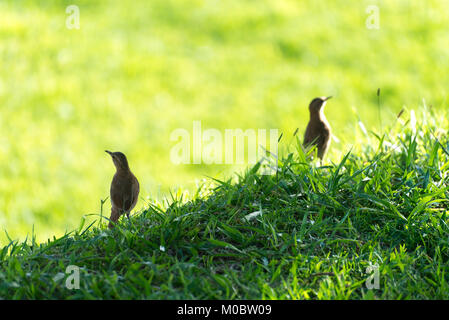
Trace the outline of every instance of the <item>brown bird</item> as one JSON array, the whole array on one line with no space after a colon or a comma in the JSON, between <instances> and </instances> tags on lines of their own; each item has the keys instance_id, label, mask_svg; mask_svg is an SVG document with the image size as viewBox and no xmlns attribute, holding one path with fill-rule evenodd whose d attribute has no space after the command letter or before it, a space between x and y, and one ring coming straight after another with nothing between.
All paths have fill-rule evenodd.
<instances>
[{"instance_id":1,"label":"brown bird","mask_svg":"<svg viewBox=\"0 0 449 320\"><path fill-rule=\"evenodd\" d=\"M310 119L305 132L303 145L307 148L311 146L316 145L317 149L317 154L321 162L322 162L324 156L329 147L331 138L331 129L329 124L324 114L323 110L327 100L333 97L331 96L327 97L321 97L313 99L309 105Z\"/></svg>"},{"instance_id":2,"label":"brown bird","mask_svg":"<svg viewBox=\"0 0 449 320\"><path fill-rule=\"evenodd\" d=\"M129 213L135 206L137 202L140 188L138 180L130 170L126 156L120 152L111 152L106 150L106 152L111 155L114 164L116 168L116 172L112 180L110 190L110 195L112 207L109 225L108 227L112 228L122 214L125 212L129 220Z\"/></svg>"}]
</instances>

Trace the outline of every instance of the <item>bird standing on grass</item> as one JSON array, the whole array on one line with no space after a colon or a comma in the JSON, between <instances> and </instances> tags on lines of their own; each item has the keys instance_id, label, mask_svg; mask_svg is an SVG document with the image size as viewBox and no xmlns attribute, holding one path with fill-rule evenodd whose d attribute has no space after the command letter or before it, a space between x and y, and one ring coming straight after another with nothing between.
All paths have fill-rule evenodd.
<instances>
[{"instance_id":1,"label":"bird standing on grass","mask_svg":"<svg viewBox=\"0 0 449 320\"><path fill-rule=\"evenodd\" d=\"M326 103L332 96L327 97L321 97L313 99L309 105L310 119L305 132L303 145L307 148L316 144L318 157L322 163L322 161L325 154L329 147L330 143L331 133L331 129L324 114L323 109Z\"/></svg>"},{"instance_id":2,"label":"bird standing on grass","mask_svg":"<svg viewBox=\"0 0 449 320\"><path fill-rule=\"evenodd\" d=\"M111 203L112 204L110 221L108 227L112 228L122 214L125 212L129 220L129 213L135 206L137 202L139 193L139 183L137 179L130 170L126 156L120 152L112 152L105 150L111 157L116 168L116 172L111 183L110 193Z\"/></svg>"}]
</instances>

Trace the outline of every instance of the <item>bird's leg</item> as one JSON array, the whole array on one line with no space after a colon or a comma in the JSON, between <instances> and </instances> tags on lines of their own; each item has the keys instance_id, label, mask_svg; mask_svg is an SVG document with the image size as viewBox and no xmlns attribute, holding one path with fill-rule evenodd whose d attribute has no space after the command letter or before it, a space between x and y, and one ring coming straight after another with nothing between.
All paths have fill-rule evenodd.
<instances>
[{"instance_id":1,"label":"bird's leg","mask_svg":"<svg viewBox=\"0 0 449 320\"><path fill-rule=\"evenodd\" d=\"M129 211L127 212L126 213L128 224L128 228L131 229L131 222L129 214Z\"/></svg>"}]
</instances>

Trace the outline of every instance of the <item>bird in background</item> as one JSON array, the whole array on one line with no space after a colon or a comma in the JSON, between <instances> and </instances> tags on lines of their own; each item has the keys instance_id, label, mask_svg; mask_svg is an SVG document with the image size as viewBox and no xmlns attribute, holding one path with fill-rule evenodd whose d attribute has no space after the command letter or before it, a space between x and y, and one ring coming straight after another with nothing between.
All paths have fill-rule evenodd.
<instances>
[{"instance_id":1,"label":"bird in background","mask_svg":"<svg viewBox=\"0 0 449 320\"><path fill-rule=\"evenodd\" d=\"M310 118L309 122L306 129L304 137L303 146L306 148L316 145L317 149L317 154L320 161L322 163L323 158L327 151L329 147L331 138L331 129L329 124L324 114L323 110L326 103L332 96L327 97L319 97L312 100L309 106Z\"/></svg>"},{"instance_id":2,"label":"bird in background","mask_svg":"<svg viewBox=\"0 0 449 320\"><path fill-rule=\"evenodd\" d=\"M108 227L113 228L115 224L123 213L125 213L129 220L129 213L135 206L137 202L140 188L138 180L131 171L126 157L123 153L119 152L104 151L110 155L116 168L116 172L112 180L110 189L111 211L110 221Z\"/></svg>"}]
</instances>

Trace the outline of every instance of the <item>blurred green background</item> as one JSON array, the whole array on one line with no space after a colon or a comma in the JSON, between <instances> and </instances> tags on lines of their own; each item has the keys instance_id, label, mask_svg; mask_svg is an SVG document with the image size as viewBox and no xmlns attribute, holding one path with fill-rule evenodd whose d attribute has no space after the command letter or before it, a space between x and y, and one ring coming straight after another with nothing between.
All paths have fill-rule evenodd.
<instances>
[{"instance_id":1,"label":"blurred green background","mask_svg":"<svg viewBox=\"0 0 449 320\"><path fill-rule=\"evenodd\" d=\"M316 96L334 95L324 110L338 140L331 145L330 160L336 160L354 144L361 133L357 124L359 116L367 128L379 132L380 120L378 115L376 89L381 88L381 120L383 125L390 125L401 108L417 108L423 101L434 108L446 108L449 80L449 0L407 1L231 0L173 1L169 0L111 1L42 1L0 0L0 244L7 244L5 229L10 237L23 239L34 228L38 240L42 241L77 227L84 214L99 213L100 201L108 196L114 167L105 149L124 152L141 184L141 197L135 209L142 209L148 201L161 198L177 187L192 191L206 175L218 177L229 176L235 168L224 165L175 165L170 162L170 133L178 127L191 131L193 120L201 120L203 129L247 128L278 128L287 143L297 127L301 137L308 120L307 104ZM80 29L68 29L66 7L73 4L80 9ZM366 27L368 5L379 6L380 29L370 29ZM109 200L103 208L109 217Z\"/></svg>"}]
</instances>

